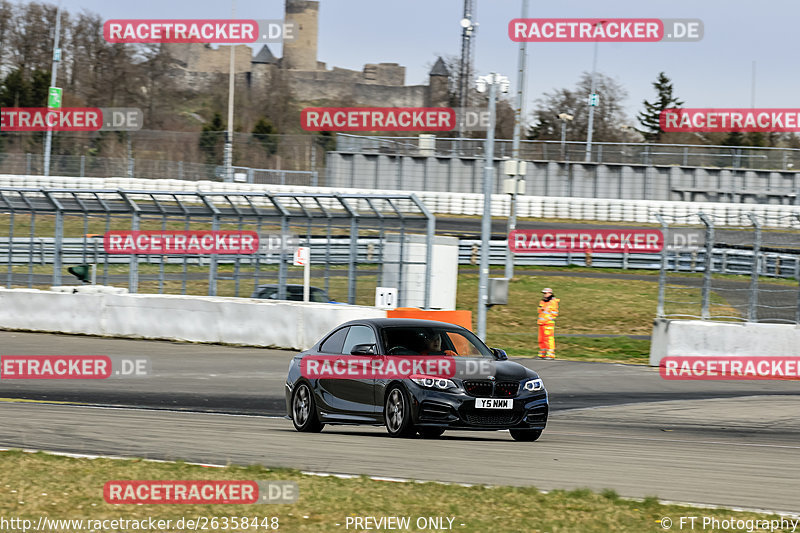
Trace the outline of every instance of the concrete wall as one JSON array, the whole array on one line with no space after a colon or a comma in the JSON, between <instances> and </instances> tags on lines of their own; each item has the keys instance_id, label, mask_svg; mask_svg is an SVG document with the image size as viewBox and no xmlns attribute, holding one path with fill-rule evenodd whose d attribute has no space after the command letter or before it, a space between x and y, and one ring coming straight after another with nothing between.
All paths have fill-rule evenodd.
<instances>
[{"instance_id":1,"label":"concrete wall","mask_svg":"<svg viewBox=\"0 0 800 533\"><path fill-rule=\"evenodd\" d=\"M743 323L730 323L690 320L677 320L655 319L651 340L650 365L657 366L664 357L720 356L729 357L739 356L782 357L800 357L800 326L781 324Z\"/></svg>"},{"instance_id":2,"label":"concrete wall","mask_svg":"<svg viewBox=\"0 0 800 533\"><path fill-rule=\"evenodd\" d=\"M74 333L107 336L238 344L301 350L309 348L326 333L339 324L352 319L386 317L386 311L369 307L332 304L265 301L237 298L167 295L73 294L25 289L0 289L0 328L32 331Z\"/></svg>"},{"instance_id":3,"label":"concrete wall","mask_svg":"<svg viewBox=\"0 0 800 533\"><path fill-rule=\"evenodd\" d=\"M548 161L528 161L525 182L527 195L681 201L783 204L800 204L800 173L792 171L765 171L623 164L567 163ZM467 193L481 193L483 158L442 156L420 156L351 152L332 152L327 155L327 186L424 191L443 191ZM501 158L495 161L495 176L504 177L501 172ZM494 192L502 193L502 181L496 178Z\"/></svg>"},{"instance_id":4,"label":"concrete wall","mask_svg":"<svg viewBox=\"0 0 800 533\"><path fill-rule=\"evenodd\" d=\"M253 51L251 47L245 44L240 45L223 45L213 48L209 45L200 43L176 44L163 44L166 50L182 67L191 72L208 73L228 73L230 69L230 47L235 46L234 73L250 72Z\"/></svg>"}]
</instances>

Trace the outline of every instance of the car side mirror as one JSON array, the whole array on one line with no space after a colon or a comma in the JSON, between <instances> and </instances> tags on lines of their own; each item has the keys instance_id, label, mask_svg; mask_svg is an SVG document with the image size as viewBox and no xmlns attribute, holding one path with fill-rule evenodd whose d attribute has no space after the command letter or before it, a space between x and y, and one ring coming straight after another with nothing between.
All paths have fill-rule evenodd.
<instances>
[{"instance_id":1,"label":"car side mirror","mask_svg":"<svg viewBox=\"0 0 800 533\"><path fill-rule=\"evenodd\" d=\"M507 354L504 350L495 348L491 348L491 350L496 359L501 361L508 360L508 358Z\"/></svg>"},{"instance_id":2,"label":"car side mirror","mask_svg":"<svg viewBox=\"0 0 800 533\"><path fill-rule=\"evenodd\" d=\"M358 344L353 346L350 353L352 355L374 355L376 352L376 344Z\"/></svg>"}]
</instances>

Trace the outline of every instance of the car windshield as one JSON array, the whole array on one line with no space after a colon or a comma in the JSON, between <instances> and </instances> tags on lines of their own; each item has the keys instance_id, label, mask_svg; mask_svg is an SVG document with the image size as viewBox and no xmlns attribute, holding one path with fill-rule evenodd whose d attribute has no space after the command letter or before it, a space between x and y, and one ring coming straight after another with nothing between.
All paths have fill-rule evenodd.
<instances>
[{"instance_id":1,"label":"car windshield","mask_svg":"<svg viewBox=\"0 0 800 533\"><path fill-rule=\"evenodd\" d=\"M388 355L442 355L472 357L482 357L493 358L492 353L475 335L468 331L453 328L439 327L411 326L407 327L387 327L382 329L382 341Z\"/></svg>"}]
</instances>

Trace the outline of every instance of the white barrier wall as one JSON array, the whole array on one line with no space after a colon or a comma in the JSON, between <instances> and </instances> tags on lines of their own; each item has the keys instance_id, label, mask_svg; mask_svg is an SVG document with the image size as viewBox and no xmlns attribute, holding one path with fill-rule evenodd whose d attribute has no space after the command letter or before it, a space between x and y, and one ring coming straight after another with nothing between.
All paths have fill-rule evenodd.
<instances>
[{"instance_id":1,"label":"white barrier wall","mask_svg":"<svg viewBox=\"0 0 800 533\"><path fill-rule=\"evenodd\" d=\"M800 357L800 326L781 324L747 323L728 323L709 321L655 319L651 341L650 366L658 366L663 357L701 357L727 356Z\"/></svg>"},{"instance_id":2,"label":"white barrier wall","mask_svg":"<svg viewBox=\"0 0 800 533\"><path fill-rule=\"evenodd\" d=\"M117 294L74 294L26 289L0 289L0 328L47 332L56 332L139 338L237 344L301 350L309 348L326 333L339 324L353 319L386 317L386 311L369 307L321 303L279 302L236 298L173 295Z\"/></svg>"},{"instance_id":3,"label":"white barrier wall","mask_svg":"<svg viewBox=\"0 0 800 533\"><path fill-rule=\"evenodd\" d=\"M740 223L739 218L749 212L770 218L785 217L781 223L787 227L793 222L785 215L800 214L800 208L780 205L708 202L655 201L572 197L518 196L518 217L555 218L615 222L656 223L653 213L662 213L668 216L684 216L702 211L715 216L720 226L726 218L734 224ZM396 191L365 189L351 189L214 182L210 181L160 180L125 178L91 178L0 175L0 187L86 188L139 190L228 192L247 191L273 192L367 194L394 193L408 194L409 191ZM439 192L415 192L421 201L435 214L448 215L481 215L483 209L482 194ZM492 198L492 215L499 217L509 216L510 196L496 193ZM399 208L405 208L403 202L399 202Z\"/></svg>"}]
</instances>

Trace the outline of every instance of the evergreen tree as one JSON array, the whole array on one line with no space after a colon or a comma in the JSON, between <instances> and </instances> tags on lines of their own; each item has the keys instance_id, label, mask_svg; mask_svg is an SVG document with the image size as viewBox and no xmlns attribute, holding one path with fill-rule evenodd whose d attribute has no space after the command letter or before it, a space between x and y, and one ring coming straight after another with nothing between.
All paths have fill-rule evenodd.
<instances>
[{"instance_id":1,"label":"evergreen tree","mask_svg":"<svg viewBox=\"0 0 800 533\"><path fill-rule=\"evenodd\" d=\"M645 100L643 102L645 108L637 117L643 128L642 133L648 142L659 142L662 132L660 125L660 115L663 110L670 108L680 108L684 102L677 99L673 93L673 85L670 79L666 76L664 72L660 72L656 81L652 84L657 93L657 99L652 103Z\"/></svg>"},{"instance_id":2,"label":"evergreen tree","mask_svg":"<svg viewBox=\"0 0 800 533\"><path fill-rule=\"evenodd\" d=\"M224 137L221 133L225 131L226 127L221 116L218 112L213 115L212 120L203 125L202 131L199 141L199 149L205 154L206 162L212 164L220 162L222 154L222 148Z\"/></svg>"},{"instance_id":3,"label":"evergreen tree","mask_svg":"<svg viewBox=\"0 0 800 533\"><path fill-rule=\"evenodd\" d=\"M252 131L253 136L264 148L268 155L273 155L277 152L278 144L277 132L275 128L269 120L263 117L258 120Z\"/></svg>"}]
</instances>

